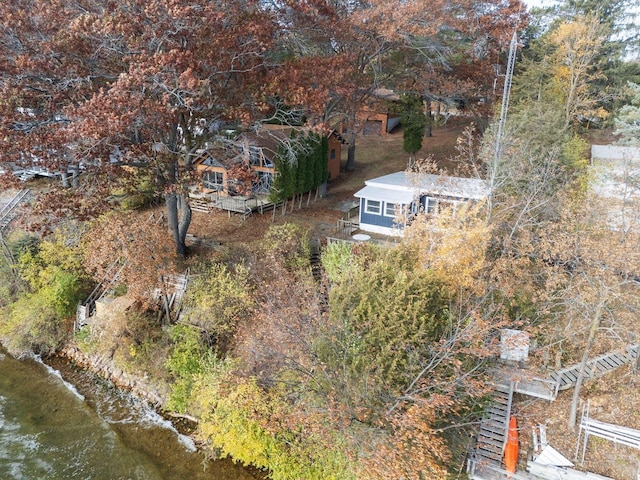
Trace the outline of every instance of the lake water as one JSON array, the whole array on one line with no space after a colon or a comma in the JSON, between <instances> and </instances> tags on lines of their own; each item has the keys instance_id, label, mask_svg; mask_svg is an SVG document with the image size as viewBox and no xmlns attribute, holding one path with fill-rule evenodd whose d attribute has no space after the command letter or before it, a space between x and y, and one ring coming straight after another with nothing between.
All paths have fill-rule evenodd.
<instances>
[{"instance_id":1,"label":"lake water","mask_svg":"<svg viewBox=\"0 0 640 480\"><path fill-rule=\"evenodd\" d=\"M85 372L69 369L64 372L64 381L59 373L35 359L17 360L0 349L0 479L5 480L90 480L248 480L257 478L252 472L228 461L207 461L202 454L195 452L193 443L186 437L180 435L165 421L141 402Z\"/></svg>"}]
</instances>

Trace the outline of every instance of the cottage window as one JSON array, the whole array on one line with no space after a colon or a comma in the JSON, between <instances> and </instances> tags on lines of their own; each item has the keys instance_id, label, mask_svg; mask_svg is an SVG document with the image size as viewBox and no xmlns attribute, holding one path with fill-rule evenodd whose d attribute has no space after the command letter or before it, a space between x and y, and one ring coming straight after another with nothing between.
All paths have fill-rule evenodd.
<instances>
[{"instance_id":1,"label":"cottage window","mask_svg":"<svg viewBox=\"0 0 640 480\"><path fill-rule=\"evenodd\" d=\"M268 194L270 190L272 182L273 176L270 172L266 172L258 171L257 174L257 180L253 184L253 192L261 194Z\"/></svg>"},{"instance_id":2,"label":"cottage window","mask_svg":"<svg viewBox=\"0 0 640 480\"><path fill-rule=\"evenodd\" d=\"M203 186L208 189L219 191L222 191L224 188L224 176L223 172L217 171L208 171L203 173Z\"/></svg>"},{"instance_id":3,"label":"cottage window","mask_svg":"<svg viewBox=\"0 0 640 480\"><path fill-rule=\"evenodd\" d=\"M399 214L407 213L407 205L398 203L386 202L385 204L384 215L390 217L395 217Z\"/></svg>"},{"instance_id":4,"label":"cottage window","mask_svg":"<svg viewBox=\"0 0 640 480\"><path fill-rule=\"evenodd\" d=\"M430 214L436 214L437 212L437 202L436 198L426 197L425 204L425 213Z\"/></svg>"},{"instance_id":5,"label":"cottage window","mask_svg":"<svg viewBox=\"0 0 640 480\"><path fill-rule=\"evenodd\" d=\"M331 149L330 155L330 159L332 160L336 158L336 149L334 148L335 149Z\"/></svg>"},{"instance_id":6,"label":"cottage window","mask_svg":"<svg viewBox=\"0 0 640 480\"><path fill-rule=\"evenodd\" d=\"M381 211L382 202L380 201L367 199L365 203L365 213L380 215Z\"/></svg>"},{"instance_id":7,"label":"cottage window","mask_svg":"<svg viewBox=\"0 0 640 480\"><path fill-rule=\"evenodd\" d=\"M249 159L250 165L255 166L260 166L261 164L262 153L262 149L258 147L249 146Z\"/></svg>"}]
</instances>

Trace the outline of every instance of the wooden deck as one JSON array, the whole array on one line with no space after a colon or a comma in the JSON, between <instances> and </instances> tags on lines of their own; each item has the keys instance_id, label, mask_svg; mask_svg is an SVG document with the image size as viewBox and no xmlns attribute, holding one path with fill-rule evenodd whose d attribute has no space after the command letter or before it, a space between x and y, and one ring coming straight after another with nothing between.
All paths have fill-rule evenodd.
<instances>
[{"instance_id":1,"label":"wooden deck","mask_svg":"<svg viewBox=\"0 0 640 480\"><path fill-rule=\"evenodd\" d=\"M192 210L207 213L217 210L227 211L229 214L234 213L241 214L245 218L255 212L263 213L275 209L277 205L269 201L266 196L242 196L238 195L234 196L222 196L215 194L203 194L192 192L190 194L190 203Z\"/></svg>"}]
</instances>

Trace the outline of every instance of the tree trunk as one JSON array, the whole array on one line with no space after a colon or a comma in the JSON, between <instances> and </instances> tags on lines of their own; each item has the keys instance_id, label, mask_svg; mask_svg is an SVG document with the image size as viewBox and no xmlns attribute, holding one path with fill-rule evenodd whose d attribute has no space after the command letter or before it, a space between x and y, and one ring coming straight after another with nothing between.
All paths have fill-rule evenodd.
<instances>
[{"instance_id":1,"label":"tree trunk","mask_svg":"<svg viewBox=\"0 0 640 480\"><path fill-rule=\"evenodd\" d=\"M426 125L425 133L427 137L432 137L432 126L433 122L432 111L432 104L431 99L427 98L425 101L425 113L427 122Z\"/></svg>"},{"instance_id":2,"label":"tree trunk","mask_svg":"<svg viewBox=\"0 0 640 480\"><path fill-rule=\"evenodd\" d=\"M323 182L318 188L319 195L321 198L325 198L327 195L327 182Z\"/></svg>"},{"instance_id":3,"label":"tree trunk","mask_svg":"<svg viewBox=\"0 0 640 480\"><path fill-rule=\"evenodd\" d=\"M579 367L579 369L573 393L568 422L568 427L573 430L576 424L577 410L581 386L584 378L584 373L587 361L589 357L590 350L594 342L596 334L600 324L602 311L604 307L605 301L602 301L597 305L591 324L588 338Z\"/></svg>"},{"instance_id":4,"label":"tree trunk","mask_svg":"<svg viewBox=\"0 0 640 480\"><path fill-rule=\"evenodd\" d=\"M350 172L355 170L355 154L356 150L355 139L355 134L353 134L351 141L348 146L347 153L347 161L345 167L346 171Z\"/></svg>"},{"instance_id":5,"label":"tree trunk","mask_svg":"<svg viewBox=\"0 0 640 480\"><path fill-rule=\"evenodd\" d=\"M67 168L70 172L71 178L71 186L76 189L79 185L79 166L77 165L71 165Z\"/></svg>"},{"instance_id":6,"label":"tree trunk","mask_svg":"<svg viewBox=\"0 0 640 480\"><path fill-rule=\"evenodd\" d=\"M180 210L180 217L179 228L180 242L184 246L186 251L186 238L189 226L191 222L192 216L192 211L189 204L187 195L182 194L178 196L178 206Z\"/></svg>"},{"instance_id":7,"label":"tree trunk","mask_svg":"<svg viewBox=\"0 0 640 480\"><path fill-rule=\"evenodd\" d=\"M176 253L180 256L186 256L186 236L191 220L192 212L185 195L173 193L168 193L165 198L165 202L167 210L167 221L169 232L173 237L176 248Z\"/></svg>"}]
</instances>

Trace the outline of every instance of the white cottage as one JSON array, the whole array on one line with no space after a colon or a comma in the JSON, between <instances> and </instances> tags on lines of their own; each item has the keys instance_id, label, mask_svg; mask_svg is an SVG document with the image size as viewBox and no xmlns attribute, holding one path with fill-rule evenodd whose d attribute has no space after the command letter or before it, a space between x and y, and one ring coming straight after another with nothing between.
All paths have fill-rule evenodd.
<instances>
[{"instance_id":1,"label":"white cottage","mask_svg":"<svg viewBox=\"0 0 640 480\"><path fill-rule=\"evenodd\" d=\"M443 205L454 206L460 202L475 201L487 198L489 189L485 181L480 179L415 173L402 171L365 181L365 187L356 193L355 197L359 198L360 204L359 222L361 230L380 234L402 236L405 221L398 219L404 215L397 215L402 212L410 216L421 211L435 216Z\"/></svg>"}]
</instances>

